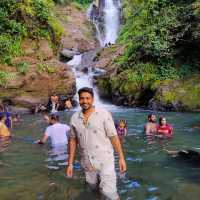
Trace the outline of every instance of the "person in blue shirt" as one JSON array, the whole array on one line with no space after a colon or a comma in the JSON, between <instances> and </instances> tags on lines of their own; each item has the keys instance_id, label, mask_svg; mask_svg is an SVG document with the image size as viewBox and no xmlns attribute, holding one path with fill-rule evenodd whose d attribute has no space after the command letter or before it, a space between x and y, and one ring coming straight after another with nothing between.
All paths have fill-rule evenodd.
<instances>
[{"instance_id":1,"label":"person in blue shirt","mask_svg":"<svg viewBox=\"0 0 200 200\"><path fill-rule=\"evenodd\" d=\"M11 129L12 127L12 120L11 113L5 110L4 106L2 105L0 105L0 114L4 114L6 117L5 124L7 127L7 128Z\"/></svg>"}]
</instances>

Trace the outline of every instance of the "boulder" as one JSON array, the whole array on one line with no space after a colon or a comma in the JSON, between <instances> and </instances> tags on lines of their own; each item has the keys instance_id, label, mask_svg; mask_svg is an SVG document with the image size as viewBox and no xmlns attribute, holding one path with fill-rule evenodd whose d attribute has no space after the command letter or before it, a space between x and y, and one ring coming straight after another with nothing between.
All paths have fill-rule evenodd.
<instances>
[{"instance_id":1,"label":"boulder","mask_svg":"<svg viewBox=\"0 0 200 200\"><path fill-rule=\"evenodd\" d=\"M67 58L72 59L74 55L78 54L78 52L72 50L66 49L64 48L60 53L61 55Z\"/></svg>"}]
</instances>

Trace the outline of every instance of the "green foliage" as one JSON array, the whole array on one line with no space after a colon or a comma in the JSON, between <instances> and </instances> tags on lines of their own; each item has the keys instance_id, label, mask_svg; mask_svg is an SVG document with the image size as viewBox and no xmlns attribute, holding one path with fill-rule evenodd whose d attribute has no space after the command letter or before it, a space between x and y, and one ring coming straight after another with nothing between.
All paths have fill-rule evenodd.
<instances>
[{"instance_id":1,"label":"green foliage","mask_svg":"<svg viewBox=\"0 0 200 200\"><path fill-rule=\"evenodd\" d=\"M199 43L200 41L200 5L198 0L185 1L179 0L174 1L166 0L124 0L124 20L125 22L120 33L119 42L126 45L126 49L124 55L121 56L115 61L125 69L129 68L134 69L139 63L152 63L157 66L156 77L162 79L177 79L184 76L193 71L200 69L200 53L199 55L200 47ZM176 68L177 62L180 67Z\"/></svg>"},{"instance_id":2,"label":"green foliage","mask_svg":"<svg viewBox=\"0 0 200 200\"><path fill-rule=\"evenodd\" d=\"M22 63L18 63L16 69L17 67L17 71L25 75L28 71L29 69L29 65L25 62L20 62Z\"/></svg>"},{"instance_id":3,"label":"green foliage","mask_svg":"<svg viewBox=\"0 0 200 200\"><path fill-rule=\"evenodd\" d=\"M21 42L23 38L28 37L33 39L44 38L51 40L52 44L58 45L58 43L61 37L63 30L61 26L54 15L52 11L54 4L52 0L25 0L21 1L11 0L1 0L0 3L0 50L1 48L0 57L0 62L6 63L10 63L10 59L21 54L22 52L21 46Z\"/></svg>"},{"instance_id":4,"label":"green foliage","mask_svg":"<svg viewBox=\"0 0 200 200\"><path fill-rule=\"evenodd\" d=\"M0 71L0 87L2 87L6 88L8 82L15 79L15 74L14 73L10 73L5 71Z\"/></svg>"},{"instance_id":5,"label":"green foliage","mask_svg":"<svg viewBox=\"0 0 200 200\"><path fill-rule=\"evenodd\" d=\"M22 51L20 47L21 42L21 38L19 37L11 36L10 34L6 34L0 33L0 50L1 48L0 55L0 62L7 63L9 63L9 65L12 58L13 57L19 55Z\"/></svg>"},{"instance_id":6,"label":"green foliage","mask_svg":"<svg viewBox=\"0 0 200 200\"><path fill-rule=\"evenodd\" d=\"M46 67L45 64L41 63L38 63L36 66L38 72L41 73L46 71Z\"/></svg>"},{"instance_id":7,"label":"green foliage","mask_svg":"<svg viewBox=\"0 0 200 200\"><path fill-rule=\"evenodd\" d=\"M77 3L83 5L83 6L88 5L91 3L92 3L93 0L54 0L55 3L62 4L69 4L73 2L73 3Z\"/></svg>"}]
</instances>

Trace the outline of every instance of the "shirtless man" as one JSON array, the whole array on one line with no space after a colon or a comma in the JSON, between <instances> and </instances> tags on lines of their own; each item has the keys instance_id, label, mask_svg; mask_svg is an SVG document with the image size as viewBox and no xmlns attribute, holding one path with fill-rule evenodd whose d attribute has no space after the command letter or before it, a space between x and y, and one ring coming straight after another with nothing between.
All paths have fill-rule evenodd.
<instances>
[{"instance_id":1,"label":"shirtless man","mask_svg":"<svg viewBox=\"0 0 200 200\"><path fill-rule=\"evenodd\" d=\"M152 135L157 133L157 128L156 119L156 115L154 114L149 114L148 117L148 121L145 126L144 129L145 127L145 134L148 135Z\"/></svg>"}]
</instances>

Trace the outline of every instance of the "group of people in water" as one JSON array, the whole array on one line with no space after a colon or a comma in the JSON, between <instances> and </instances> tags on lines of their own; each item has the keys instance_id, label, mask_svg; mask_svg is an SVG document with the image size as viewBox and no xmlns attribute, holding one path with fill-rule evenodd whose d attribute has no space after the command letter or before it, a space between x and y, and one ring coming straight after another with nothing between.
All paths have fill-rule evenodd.
<instances>
[{"instance_id":1,"label":"group of people in water","mask_svg":"<svg viewBox=\"0 0 200 200\"><path fill-rule=\"evenodd\" d=\"M145 133L147 137L150 136L155 136L161 138L171 138L173 135L173 127L169 124L167 122L165 117L161 116L159 119L159 123L157 125L157 119L155 114L149 114L148 117L148 121L144 128L145 129Z\"/></svg>"},{"instance_id":2,"label":"group of people in water","mask_svg":"<svg viewBox=\"0 0 200 200\"><path fill-rule=\"evenodd\" d=\"M79 145L81 164L84 171L86 182L93 188L99 188L102 194L106 199L113 200L119 200L120 198L117 189L117 179L116 177L114 151L115 150L119 157L118 161L119 169L122 174L126 172L126 163L122 147L128 132L127 123L125 119L121 119L116 123L114 123L111 113L104 109L94 107L94 94L92 88L85 87L78 90L79 100L81 110L74 113L71 118L70 125L60 123L58 108L58 98L55 94L50 97L49 108L50 115L45 114L44 119L48 125L41 139L37 140L35 143L42 145L50 138L52 148L53 147L64 145L68 148L68 153L66 173L69 178L73 176L74 170L74 163L77 147ZM154 136L160 138L171 138L173 135L173 129L171 125L167 123L165 117L160 117L158 125L156 122L156 115L151 113L148 117L148 121L144 127L146 136ZM10 137L9 129L12 128L12 120L11 115L0 106L0 137ZM167 151L168 154L172 155L184 155L184 156L195 153L191 151ZM71 108L70 102L66 102L67 107Z\"/></svg>"},{"instance_id":3,"label":"group of people in water","mask_svg":"<svg viewBox=\"0 0 200 200\"><path fill-rule=\"evenodd\" d=\"M70 98L66 98L62 99L56 94L52 94L49 98L47 105L41 105L41 104L35 107L34 106L33 113L44 112L55 113L59 111L67 109L68 110L69 110L73 107Z\"/></svg>"}]
</instances>

